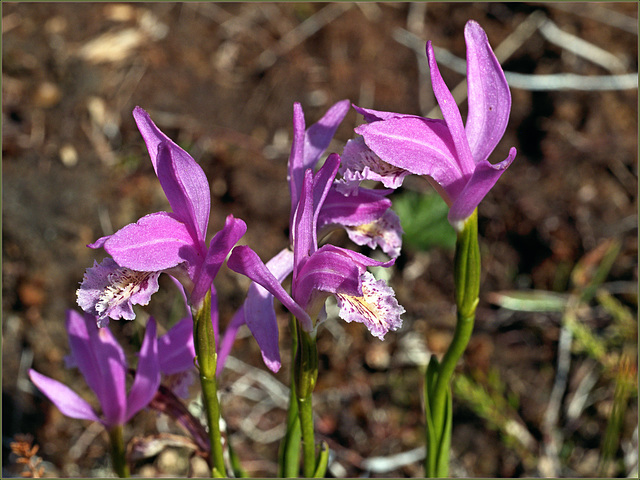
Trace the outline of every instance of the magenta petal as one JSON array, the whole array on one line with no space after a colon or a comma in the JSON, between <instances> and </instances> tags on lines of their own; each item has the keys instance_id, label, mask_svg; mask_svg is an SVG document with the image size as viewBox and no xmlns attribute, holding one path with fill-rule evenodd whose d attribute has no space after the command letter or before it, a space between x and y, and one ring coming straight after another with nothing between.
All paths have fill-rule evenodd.
<instances>
[{"instance_id":1,"label":"magenta petal","mask_svg":"<svg viewBox=\"0 0 640 480\"><path fill-rule=\"evenodd\" d=\"M124 227L111 236L105 243L105 250L111 255L118 265L137 271L161 271L178 265L184 262L197 262L194 258L195 252L193 245L194 242L185 224L177 220L167 212L159 212L144 216L135 223L130 224Z\"/></svg>"},{"instance_id":2,"label":"magenta petal","mask_svg":"<svg viewBox=\"0 0 640 480\"><path fill-rule=\"evenodd\" d=\"M305 171L304 158L305 124L304 113L299 102L295 102L293 109L293 136L290 155L288 164L289 184L291 200L291 216L292 218L299 200ZM293 230L293 218L290 219L290 229Z\"/></svg>"},{"instance_id":3,"label":"magenta petal","mask_svg":"<svg viewBox=\"0 0 640 480\"><path fill-rule=\"evenodd\" d=\"M273 295L263 287L253 282L249 289L243 308L245 322L260 347L263 359L268 368L274 372L278 371L281 365L280 360L278 340L279 340L278 327L273 302ZM293 253L288 249L284 249L271 259L266 266L280 284L293 271Z\"/></svg>"},{"instance_id":4,"label":"magenta petal","mask_svg":"<svg viewBox=\"0 0 640 480\"><path fill-rule=\"evenodd\" d=\"M470 20L465 27L465 37L467 49L468 115L465 129L470 148L476 163L487 159L502 137L506 129L510 113L511 99L509 88L502 69L492 50L484 31L477 22Z\"/></svg>"},{"instance_id":5,"label":"magenta petal","mask_svg":"<svg viewBox=\"0 0 640 480\"><path fill-rule=\"evenodd\" d=\"M311 331L313 328L313 324L309 316L300 305L298 305L284 289L278 280L269 270L260 259L258 255L248 246L236 246L232 252L227 262L228 267L235 272L245 275L255 282L262 286L273 295L295 316L306 331Z\"/></svg>"},{"instance_id":6,"label":"magenta petal","mask_svg":"<svg viewBox=\"0 0 640 480\"><path fill-rule=\"evenodd\" d=\"M455 146L446 124L441 120L428 119L414 116L399 117L362 125L356 128L356 133L362 135L367 146L385 162L418 175L427 175L432 177L436 182L442 186L450 197L455 198L465 184L456 156Z\"/></svg>"},{"instance_id":7,"label":"magenta petal","mask_svg":"<svg viewBox=\"0 0 640 480\"><path fill-rule=\"evenodd\" d=\"M72 354L76 363L87 383L96 395L102 408L105 423L109 425L118 425L124 423L126 390L126 362L123 350L114 338L108 328L99 329L96 324L95 318L89 315L81 315L72 310L67 310L66 326Z\"/></svg>"},{"instance_id":8,"label":"magenta petal","mask_svg":"<svg viewBox=\"0 0 640 480\"><path fill-rule=\"evenodd\" d=\"M97 396L103 411L105 425L120 425L124 423L126 411L126 362L123 350L113 336L108 328L97 328L95 319L88 315L82 316L71 310L67 314L67 328L71 350L75 361L88 384Z\"/></svg>"},{"instance_id":9,"label":"magenta petal","mask_svg":"<svg viewBox=\"0 0 640 480\"><path fill-rule=\"evenodd\" d=\"M175 214L189 225L193 227L195 236L203 241L205 236L210 214L210 191L208 181L202 169L190 155L161 132L142 108L136 107L133 113L134 118L146 144L155 170L164 191Z\"/></svg>"},{"instance_id":10,"label":"magenta petal","mask_svg":"<svg viewBox=\"0 0 640 480\"><path fill-rule=\"evenodd\" d=\"M357 189L355 195L346 196L340 193L333 187L328 193L322 206L318 220L317 228L320 230L325 226L334 224L348 226L360 225L371 222L381 217L391 206L391 201L378 191L362 188Z\"/></svg>"},{"instance_id":11,"label":"magenta petal","mask_svg":"<svg viewBox=\"0 0 640 480\"><path fill-rule=\"evenodd\" d=\"M317 221L322 206L338 170L341 158L336 154L331 154L314 177L311 168L306 171L298 204L294 216L293 243L294 247L295 265L299 265L317 249ZM294 283L296 274L294 269Z\"/></svg>"},{"instance_id":12,"label":"magenta petal","mask_svg":"<svg viewBox=\"0 0 640 480\"><path fill-rule=\"evenodd\" d=\"M293 285L293 295L297 302L308 311L318 306L312 304L318 300L317 292L322 292L326 294L345 293L349 295L361 295L359 288L359 278L362 272L358 265L350 256L345 254L346 250L329 245L325 245L311 256L299 271L297 278Z\"/></svg>"},{"instance_id":13,"label":"magenta petal","mask_svg":"<svg viewBox=\"0 0 640 480\"><path fill-rule=\"evenodd\" d=\"M158 353L161 372L166 375L170 375L188 370L194 368L194 363L195 353L193 337L193 321L191 317L185 317L177 323L168 331L158 339Z\"/></svg>"},{"instance_id":14,"label":"magenta petal","mask_svg":"<svg viewBox=\"0 0 640 480\"><path fill-rule=\"evenodd\" d=\"M133 111L133 116L139 130L144 140L151 159L154 170L157 175L157 160L158 146L163 142L172 142L155 124L145 110L138 106L136 106Z\"/></svg>"},{"instance_id":15,"label":"magenta petal","mask_svg":"<svg viewBox=\"0 0 640 480\"><path fill-rule=\"evenodd\" d=\"M192 292L191 301L193 306L198 307L199 303L210 289L214 279L229 253L234 246L246 232L247 226L243 220L234 218L232 214L226 217L225 226L212 239L206 257L199 274L195 281L194 287Z\"/></svg>"},{"instance_id":16,"label":"magenta petal","mask_svg":"<svg viewBox=\"0 0 640 480\"><path fill-rule=\"evenodd\" d=\"M158 357L158 348L156 334L156 323L153 318L149 318L140 352L138 364L133 384L127 398L127 408L125 421L129 420L139 411L148 405L155 395L160 383L160 367Z\"/></svg>"},{"instance_id":17,"label":"magenta petal","mask_svg":"<svg viewBox=\"0 0 640 480\"><path fill-rule=\"evenodd\" d=\"M407 115L391 112L387 112L364 108L352 105L355 110L362 115L367 123L371 123L376 121L387 120L393 118L397 118L402 117Z\"/></svg>"},{"instance_id":18,"label":"magenta petal","mask_svg":"<svg viewBox=\"0 0 640 480\"><path fill-rule=\"evenodd\" d=\"M432 87L455 146L456 156L460 170L463 175L468 175L473 171L474 163L466 136L460 112L455 100L441 77L436 61L432 45L430 41L427 44L427 53L430 70Z\"/></svg>"},{"instance_id":19,"label":"magenta petal","mask_svg":"<svg viewBox=\"0 0 640 480\"><path fill-rule=\"evenodd\" d=\"M87 247L94 249L102 248L107 240L112 236L110 235L106 236L104 236L99 238L99 239L92 243L87 245Z\"/></svg>"},{"instance_id":20,"label":"magenta petal","mask_svg":"<svg viewBox=\"0 0 640 480\"><path fill-rule=\"evenodd\" d=\"M87 402L67 386L59 382L30 369L29 376L38 389L49 398L54 405L65 415L71 418L95 421L101 421L89 403Z\"/></svg>"},{"instance_id":21,"label":"magenta petal","mask_svg":"<svg viewBox=\"0 0 640 480\"><path fill-rule=\"evenodd\" d=\"M449 212L448 217L449 221L455 228L457 224L470 216L482 200L495 184L501 175L512 162L516 155L516 148L511 148L508 157L500 163L493 165L486 160L479 162L471 178L460 195L454 202Z\"/></svg>"},{"instance_id":22,"label":"magenta petal","mask_svg":"<svg viewBox=\"0 0 640 480\"><path fill-rule=\"evenodd\" d=\"M162 142L158 148L158 178L175 215L182 220L192 229L192 233L199 242L204 242L210 213L210 191L208 181L204 172L191 156L171 142Z\"/></svg>"},{"instance_id":23,"label":"magenta petal","mask_svg":"<svg viewBox=\"0 0 640 480\"><path fill-rule=\"evenodd\" d=\"M313 181L313 219L312 223L313 239L314 245L317 245L317 229L318 219L326 198L330 190L340 165L340 159L339 155L332 153L326 160L323 165L314 176Z\"/></svg>"},{"instance_id":24,"label":"magenta petal","mask_svg":"<svg viewBox=\"0 0 640 480\"><path fill-rule=\"evenodd\" d=\"M97 328L93 320L94 325L91 325L86 321L84 316L73 310L69 309L66 313L66 324L71 352L71 356L74 365L78 367L92 391L98 395L102 394L102 386L104 381L98 353L92 346L88 328Z\"/></svg>"},{"instance_id":25,"label":"magenta petal","mask_svg":"<svg viewBox=\"0 0 640 480\"><path fill-rule=\"evenodd\" d=\"M300 199L294 215L293 245L294 253L294 260L293 283L295 284L296 280L297 270L317 248L316 236L317 234L313 220L313 211L314 207L313 203L313 174L311 170L306 170L303 185L301 192Z\"/></svg>"},{"instance_id":26,"label":"magenta petal","mask_svg":"<svg viewBox=\"0 0 640 480\"><path fill-rule=\"evenodd\" d=\"M331 107L327 111L323 117L306 130L304 148L304 169L309 168L314 168L320 157L328 147L339 125L346 115L350 107L350 102L347 100L343 100L336 103Z\"/></svg>"},{"instance_id":27,"label":"magenta petal","mask_svg":"<svg viewBox=\"0 0 640 480\"><path fill-rule=\"evenodd\" d=\"M361 274L365 272L367 267L373 266L380 267L389 267L395 263L395 259L391 259L387 261L378 261L357 252L328 244L320 248L319 250L337 250L343 255L348 256L351 260L359 269Z\"/></svg>"}]
</instances>

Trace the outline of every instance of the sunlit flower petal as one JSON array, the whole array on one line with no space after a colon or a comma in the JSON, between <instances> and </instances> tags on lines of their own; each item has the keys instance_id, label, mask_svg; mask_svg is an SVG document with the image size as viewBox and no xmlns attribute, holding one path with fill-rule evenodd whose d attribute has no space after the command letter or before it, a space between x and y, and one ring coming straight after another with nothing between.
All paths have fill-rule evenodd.
<instances>
[{"instance_id":1,"label":"sunlit flower petal","mask_svg":"<svg viewBox=\"0 0 640 480\"><path fill-rule=\"evenodd\" d=\"M387 210L381 217L369 223L353 226L344 227L351 241L359 245L365 245L373 249L378 246L390 257L395 258L399 256L402 244L402 236L403 232L399 218L396 213L391 210Z\"/></svg>"},{"instance_id":2,"label":"sunlit flower petal","mask_svg":"<svg viewBox=\"0 0 640 480\"><path fill-rule=\"evenodd\" d=\"M401 186L405 177L412 173L409 171L381 160L365 143L362 137L348 141L344 149L339 173L342 175L342 179L337 182L337 187L340 192L346 195L350 195L356 192L361 182L365 180L380 181L385 187L395 189Z\"/></svg>"},{"instance_id":3,"label":"sunlit flower petal","mask_svg":"<svg viewBox=\"0 0 640 480\"><path fill-rule=\"evenodd\" d=\"M431 42L427 43L427 54L433 90L443 115L444 121L365 109L354 107L364 116L367 123L356 128L366 144L382 161L415 174L428 176L438 185L436 189L451 207L448 217L450 223L457 228L477 207L515 157L516 151L512 148L507 159L497 164L489 164L487 159L504 134L510 113L511 97L504 73L489 44L486 34L477 22L470 20L465 27L465 40L467 48L468 115L466 125L463 124L461 114L453 96L441 77ZM359 165L353 162L353 171L346 176L352 189L358 180L372 177L365 164ZM372 154L359 153L362 158L370 158Z\"/></svg>"},{"instance_id":4,"label":"sunlit flower petal","mask_svg":"<svg viewBox=\"0 0 640 480\"><path fill-rule=\"evenodd\" d=\"M108 324L110 318L116 320L122 318L128 320L134 319L133 305L147 305L152 294L158 291L158 277L161 272L139 272L118 266L111 258L107 257L99 264L94 261L94 266L86 270L83 281L77 292L78 304L84 311L96 316L98 321L98 326L103 327Z\"/></svg>"},{"instance_id":5,"label":"sunlit flower petal","mask_svg":"<svg viewBox=\"0 0 640 480\"><path fill-rule=\"evenodd\" d=\"M382 340L388 331L394 331L400 328L402 324L401 315L406 311L396 300L394 291L382 280L376 280L371 273L366 272L361 276L362 286L362 296L356 296L336 293L337 302L340 309L340 317L347 322L355 321L364 324L372 334Z\"/></svg>"}]
</instances>

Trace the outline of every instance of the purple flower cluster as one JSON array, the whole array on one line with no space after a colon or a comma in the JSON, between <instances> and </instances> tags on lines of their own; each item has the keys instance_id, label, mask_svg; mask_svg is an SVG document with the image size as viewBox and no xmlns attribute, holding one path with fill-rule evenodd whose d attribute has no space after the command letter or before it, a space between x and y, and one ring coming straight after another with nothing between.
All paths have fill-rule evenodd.
<instances>
[{"instance_id":1,"label":"purple flower cluster","mask_svg":"<svg viewBox=\"0 0 640 480\"><path fill-rule=\"evenodd\" d=\"M465 27L469 110L466 125L449 90L441 78L430 41L427 45L432 84L444 120L353 107L366 121L354 130L360 136L347 142L341 155L334 153L324 157L336 131L351 106L347 99L334 104L320 120L307 128L302 107L296 102L293 109L293 138L288 166L288 181L291 200L289 245L265 264L249 246L235 246L247 230L246 223L229 215L223 229L206 242L210 210L210 186L203 170L190 155L158 129L144 110L136 106L133 115L147 147L153 166L172 211L149 214L88 246L104 249L110 256L87 270L76 296L84 315L69 311L67 325L73 360L100 401L101 414L63 384L31 370L32 381L68 416L99 421L109 428L124 423L151 401L160 383L161 373L174 374L190 370L194 363L193 320L187 317L161 338L156 340L156 322L149 319L133 383L126 395L127 363L122 349L106 327L110 320L135 318L134 305L146 305L157 290L159 274L168 273L182 289L192 313L200 308L208 292L216 299L213 281L227 257L229 268L253 280L243 304L220 339L216 301L212 300L211 319L217 339L219 373L239 328L245 323L260 347L266 366L274 372L281 367L274 296L294 315L302 329L312 333L325 318L325 299L335 296L343 321L362 323L378 339L401 327L404 308L398 304L393 290L382 280L376 280L367 267L389 267L400 254L402 233L398 216L392 211L389 195L410 174L427 176L450 206L449 220L456 228L470 216L517 154L512 147L506 160L492 165L487 159L505 133L512 100L504 75L479 24L470 20ZM355 244L380 249L391 259L378 261L352 250L324 243L328 233L341 227ZM381 181L384 189L362 187L363 180ZM291 274L291 289L288 293L281 284Z\"/></svg>"}]
</instances>

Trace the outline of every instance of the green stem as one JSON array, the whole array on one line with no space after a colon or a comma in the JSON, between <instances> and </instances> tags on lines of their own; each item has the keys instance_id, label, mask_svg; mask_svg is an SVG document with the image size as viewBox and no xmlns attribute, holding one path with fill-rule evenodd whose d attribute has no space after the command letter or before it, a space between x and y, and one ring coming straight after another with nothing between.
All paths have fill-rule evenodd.
<instances>
[{"instance_id":1,"label":"green stem","mask_svg":"<svg viewBox=\"0 0 640 480\"><path fill-rule=\"evenodd\" d=\"M432 354L429 364L425 373L424 390L424 401L426 440L425 473L425 478L432 478L436 477L436 469L438 461L438 448L439 436L436 432L433 422L433 416L431 410L431 406L435 384L437 379L439 363L436 356Z\"/></svg>"},{"instance_id":2,"label":"green stem","mask_svg":"<svg viewBox=\"0 0 640 480\"><path fill-rule=\"evenodd\" d=\"M315 333L305 332L298 324L298 349L295 366L296 390L297 394L298 408L303 447L303 476L307 478L313 477L316 470L316 461L314 431L312 401L312 395L317 378L318 370L318 357Z\"/></svg>"},{"instance_id":3,"label":"green stem","mask_svg":"<svg viewBox=\"0 0 640 480\"><path fill-rule=\"evenodd\" d=\"M126 478L130 477L130 471L126 460L124 439L123 438L123 425L117 425L108 431L111 445L111 456L114 470L117 475L122 478Z\"/></svg>"},{"instance_id":4,"label":"green stem","mask_svg":"<svg viewBox=\"0 0 640 480\"><path fill-rule=\"evenodd\" d=\"M312 403L312 394L305 398L298 398L298 406L302 438L303 450L303 476L306 478L313 478L316 469L315 446Z\"/></svg>"},{"instance_id":5,"label":"green stem","mask_svg":"<svg viewBox=\"0 0 640 480\"><path fill-rule=\"evenodd\" d=\"M202 303L194 312L194 344L196 352L196 357L203 396L203 402L206 413L209 431L211 477L226 477L226 472L222 447L220 424L220 407L217 394L216 366L217 362L216 341L211 320L211 293L208 292Z\"/></svg>"},{"instance_id":6,"label":"green stem","mask_svg":"<svg viewBox=\"0 0 640 480\"><path fill-rule=\"evenodd\" d=\"M454 265L455 273L455 297L457 309L457 321L452 341L439 366L436 375L432 372L430 378L431 382L425 392L429 394L429 398L425 400L425 413L431 415L431 419L427 421L427 428L434 432L427 432L428 438L437 440L437 455L433 446L429 446L425 466L427 474L443 477L448 476L448 463L451 433L451 399L450 382L457 363L464 353L472 333L475 319L475 312L479 299L480 273L480 254L477 233L477 210L472 215L465 221L457 237Z\"/></svg>"},{"instance_id":7,"label":"green stem","mask_svg":"<svg viewBox=\"0 0 640 480\"><path fill-rule=\"evenodd\" d=\"M292 370L291 379L289 405L287 416L287 426L285 436L282 441L280 447L278 476L282 478L291 478L299 476L300 460L300 453L301 431L299 417L295 378L294 372ZM296 324L296 320L293 316L290 321L290 330L292 342L291 349L291 365L293 366L296 360L298 347Z\"/></svg>"}]
</instances>

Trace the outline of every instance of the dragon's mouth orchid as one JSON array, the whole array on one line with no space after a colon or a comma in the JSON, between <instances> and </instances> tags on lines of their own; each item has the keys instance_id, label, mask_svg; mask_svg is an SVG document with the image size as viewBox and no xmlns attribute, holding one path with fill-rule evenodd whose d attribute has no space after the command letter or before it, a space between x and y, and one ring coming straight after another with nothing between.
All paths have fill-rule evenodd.
<instances>
[{"instance_id":1,"label":"dragon's mouth orchid","mask_svg":"<svg viewBox=\"0 0 640 480\"><path fill-rule=\"evenodd\" d=\"M383 280L376 281L366 270L368 266L389 266L395 261L380 262L349 250L331 245L325 245L319 248L317 244L317 226L318 218L339 166L340 159L337 154L331 154L321 169L314 175L310 168L305 173L293 222L293 262L292 293L288 294L281 285L281 280L263 263L255 252L248 246L234 247L227 264L232 270L245 275L281 301L286 308L297 318L303 330L310 332L315 329L317 319L323 316L325 299L331 295L335 296L340 307L340 316L347 322L355 321L364 323L372 334L382 339L389 330L397 330L402 322L400 315L405 311L397 302L392 291ZM252 333L261 346L265 360L279 361L277 328L253 328ZM248 326L252 327L251 321L258 323L260 319L247 318Z\"/></svg>"},{"instance_id":2,"label":"dragon's mouth orchid","mask_svg":"<svg viewBox=\"0 0 640 480\"><path fill-rule=\"evenodd\" d=\"M462 117L453 97L440 75L431 42L427 42L427 53L431 74L432 87L445 120L421 118L417 116L378 111L355 107L364 116L366 123L355 129L371 152L363 151L362 145L353 144L343 158L345 180L358 181L367 178L383 181L386 186L399 187L405 172L429 176L436 184L439 192L450 206L449 221L457 230L472 213L516 156L516 149L511 147L507 159L492 165L487 159L505 133L511 106L511 95L503 72L489 44L486 34L477 22L470 20L465 27L465 39L467 51L468 113L466 125L462 123Z\"/></svg>"},{"instance_id":3,"label":"dragon's mouth orchid","mask_svg":"<svg viewBox=\"0 0 640 480\"><path fill-rule=\"evenodd\" d=\"M158 342L156 338L156 324L152 317L148 322L139 357L138 365L133 383L127 396L126 389L127 365L124 352L108 328L98 329L95 318L88 314L82 315L70 309L67 313L66 327L69 335L72 361L80 370L87 383L97 396L102 410L101 415L86 401L64 384L43 375L33 370L29 370L29 375L34 384L54 403L63 414L72 418L98 421L108 429L123 425L139 411L148 405L154 396L160 383L160 364L158 358Z\"/></svg>"},{"instance_id":4,"label":"dragon's mouth orchid","mask_svg":"<svg viewBox=\"0 0 640 480\"><path fill-rule=\"evenodd\" d=\"M366 245L372 248L379 246L385 253L394 258L400 254L402 230L397 215L390 209L391 201L385 197L391 190L373 190L356 186L345 191L341 187L341 181L336 181L331 187L319 214L318 223L318 237L321 238L335 228L341 228L345 230L352 241L359 245ZM293 232L293 217L298 204L306 170L316 168L321 156L326 150L336 130L349 109L349 100L342 100L331 107L320 120L306 130L304 113L299 103L294 103L293 120L293 140L288 166L288 176L291 199L290 231Z\"/></svg>"},{"instance_id":5,"label":"dragon's mouth orchid","mask_svg":"<svg viewBox=\"0 0 640 480\"><path fill-rule=\"evenodd\" d=\"M322 238L336 228L343 228L355 244L372 247L380 246L384 252L395 258L400 254L402 230L397 216L390 208L392 203L386 196L391 190L372 190L356 186L345 193L341 193L339 182L335 181L329 187L316 219L316 233L318 238ZM342 100L333 105L320 120L306 129L304 113L299 102L293 105L293 138L288 167L288 179L291 198L290 235L293 244L294 218L304 184L306 170L315 169L350 107L349 100ZM273 304L273 295L255 281L250 286L245 303L234 316L225 332L219 354L223 359L230 349L238 329L243 324L247 325L260 346L265 364L275 373L281 367L278 344L278 327ZM281 283L294 271L294 253L286 247L266 263L268 271ZM218 366L222 368L222 360Z\"/></svg>"},{"instance_id":6,"label":"dragon's mouth orchid","mask_svg":"<svg viewBox=\"0 0 640 480\"><path fill-rule=\"evenodd\" d=\"M215 235L207 248L205 241L210 211L210 189L205 173L192 157L160 131L143 109L137 106L132 114L145 141L154 169L173 211L149 214L109 236L100 238L88 247L95 248L103 247L111 256L88 270L77 293L78 303L83 310L96 316L101 327L108 324L109 319L133 319L135 315L132 309L133 304L146 305L153 293L158 290L157 278L164 271L180 281L188 294L192 308L197 309L212 285L213 280L230 250L246 231L246 223L229 215L222 230Z\"/></svg>"}]
</instances>

